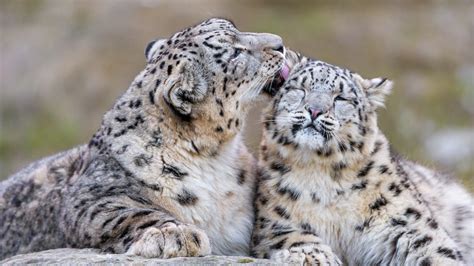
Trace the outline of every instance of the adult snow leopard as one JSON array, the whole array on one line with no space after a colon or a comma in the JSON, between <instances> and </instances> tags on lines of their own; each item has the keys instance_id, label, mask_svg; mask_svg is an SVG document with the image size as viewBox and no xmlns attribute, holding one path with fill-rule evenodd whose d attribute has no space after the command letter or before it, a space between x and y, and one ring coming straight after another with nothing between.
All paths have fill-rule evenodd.
<instances>
[{"instance_id":1,"label":"adult snow leopard","mask_svg":"<svg viewBox=\"0 0 474 266\"><path fill-rule=\"evenodd\" d=\"M22 253L61 247L94 247L109 252L166 258L180 256L199 256L209 254L244 255L248 253L253 220L252 198L254 194L255 166L254 160L245 147L240 135L247 109L264 87L278 75L284 60L284 48L281 38L273 34L240 32L229 20L213 18L179 32L168 38L152 42L146 49L147 66L105 115L99 129L87 144L34 163L0 184L0 258Z\"/></svg>"}]
</instances>

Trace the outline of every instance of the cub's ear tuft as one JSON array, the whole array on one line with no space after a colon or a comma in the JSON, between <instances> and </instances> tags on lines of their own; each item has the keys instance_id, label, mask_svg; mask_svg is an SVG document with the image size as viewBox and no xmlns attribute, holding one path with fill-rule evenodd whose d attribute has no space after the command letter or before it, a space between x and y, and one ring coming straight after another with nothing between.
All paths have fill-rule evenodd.
<instances>
[{"instance_id":1,"label":"cub's ear tuft","mask_svg":"<svg viewBox=\"0 0 474 266\"><path fill-rule=\"evenodd\" d=\"M354 76L355 81L360 85L365 92L370 104L375 109L379 107L383 107L385 103L386 96L390 94L392 90L393 86L393 82L385 78L379 78L381 77L370 79L363 79L360 75L356 74Z\"/></svg>"},{"instance_id":2,"label":"cub's ear tuft","mask_svg":"<svg viewBox=\"0 0 474 266\"><path fill-rule=\"evenodd\" d=\"M145 49L145 57L148 63L152 62L151 61L151 60L158 50L159 51L163 50L166 48L167 44L166 45L167 39L157 39L148 43Z\"/></svg>"}]
</instances>

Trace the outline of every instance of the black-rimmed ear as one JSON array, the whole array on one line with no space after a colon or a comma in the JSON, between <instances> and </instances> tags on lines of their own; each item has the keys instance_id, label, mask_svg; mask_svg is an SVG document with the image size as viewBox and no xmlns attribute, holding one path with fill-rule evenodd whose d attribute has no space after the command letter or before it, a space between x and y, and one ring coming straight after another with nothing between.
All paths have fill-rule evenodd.
<instances>
[{"instance_id":1,"label":"black-rimmed ear","mask_svg":"<svg viewBox=\"0 0 474 266\"><path fill-rule=\"evenodd\" d=\"M172 109L175 113L184 118L189 119L192 111L192 105L202 100L203 100L207 92L207 83L203 74L203 68L193 63L183 62L165 82L163 92L163 96L165 101Z\"/></svg>"},{"instance_id":2,"label":"black-rimmed ear","mask_svg":"<svg viewBox=\"0 0 474 266\"><path fill-rule=\"evenodd\" d=\"M363 79L359 74L354 74L354 78L355 82L359 84L365 92L370 104L375 109L379 107L383 107L384 105L386 96L390 94L393 87L393 82L385 78L379 78L381 77L370 79Z\"/></svg>"},{"instance_id":3,"label":"black-rimmed ear","mask_svg":"<svg viewBox=\"0 0 474 266\"><path fill-rule=\"evenodd\" d=\"M153 57L154 54L158 51L165 49L166 45L167 39L158 39L150 42L147 45L144 52L145 53L145 57L148 63L150 62Z\"/></svg>"}]
</instances>

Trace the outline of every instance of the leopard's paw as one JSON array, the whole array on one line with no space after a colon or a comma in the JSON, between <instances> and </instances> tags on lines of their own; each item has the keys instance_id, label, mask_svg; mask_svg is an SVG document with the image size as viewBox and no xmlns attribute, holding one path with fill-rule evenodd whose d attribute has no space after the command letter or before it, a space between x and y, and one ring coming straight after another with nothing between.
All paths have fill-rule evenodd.
<instances>
[{"instance_id":1,"label":"leopard's paw","mask_svg":"<svg viewBox=\"0 0 474 266\"><path fill-rule=\"evenodd\" d=\"M209 255L211 252L210 242L205 232L193 225L187 224L178 225L174 223L169 222L158 228L153 227L147 228L139 240L131 245L126 254L148 257L164 258L181 257L191 257Z\"/></svg>"},{"instance_id":2,"label":"leopard's paw","mask_svg":"<svg viewBox=\"0 0 474 266\"><path fill-rule=\"evenodd\" d=\"M304 244L287 249L283 250L278 250L272 254L271 259L281 263L295 264L300 265L343 265L339 259L333 252L329 246L321 244Z\"/></svg>"}]
</instances>

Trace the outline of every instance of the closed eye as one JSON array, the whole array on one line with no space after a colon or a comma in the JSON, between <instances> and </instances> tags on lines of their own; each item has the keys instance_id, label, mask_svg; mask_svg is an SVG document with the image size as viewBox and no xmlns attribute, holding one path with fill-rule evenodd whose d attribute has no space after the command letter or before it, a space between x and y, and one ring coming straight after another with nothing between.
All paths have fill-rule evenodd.
<instances>
[{"instance_id":1,"label":"closed eye","mask_svg":"<svg viewBox=\"0 0 474 266\"><path fill-rule=\"evenodd\" d=\"M336 97L335 97L334 101L349 101L349 100L339 95Z\"/></svg>"}]
</instances>

